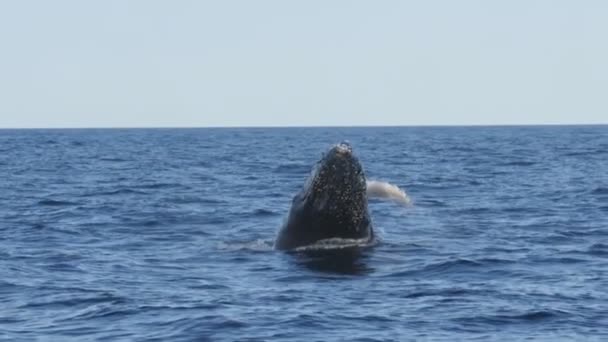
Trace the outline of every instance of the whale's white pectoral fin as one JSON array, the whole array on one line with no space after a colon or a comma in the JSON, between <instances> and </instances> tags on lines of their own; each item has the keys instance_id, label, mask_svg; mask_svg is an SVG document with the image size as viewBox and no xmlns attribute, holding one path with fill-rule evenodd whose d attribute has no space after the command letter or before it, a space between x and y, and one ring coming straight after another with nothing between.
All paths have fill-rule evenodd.
<instances>
[{"instance_id":1,"label":"whale's white pectoral fin","mask_svg":"<svg viewBox=\"0 0 608 342\"><path fill-rule=\"evenodd\" d=\"M368 197L373 198L385 198L390 199L405 205L411 205L412 202L410 198L405 192L395 185L385 182L370 180L366 182L367 188L366 188Z\"/></svg>"}]
</instances>

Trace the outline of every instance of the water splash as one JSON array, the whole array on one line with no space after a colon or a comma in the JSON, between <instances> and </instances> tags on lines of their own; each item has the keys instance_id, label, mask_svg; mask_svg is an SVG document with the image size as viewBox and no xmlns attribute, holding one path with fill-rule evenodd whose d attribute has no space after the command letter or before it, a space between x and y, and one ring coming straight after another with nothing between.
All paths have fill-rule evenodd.
<instances>
[{"instance_id":1,"label":"water splash","mask_svg":"<svg viewBox=\"0 0 608 342\"><path fill-rule=\"evenodd\" d=\"M375 198L387 198L395 201L404 205L408 206L412 205L412 201L410 197L406 193L406 192L395 185L385 182L373 180L367 180L367 196Z\"/></svg>"}]
</instances>

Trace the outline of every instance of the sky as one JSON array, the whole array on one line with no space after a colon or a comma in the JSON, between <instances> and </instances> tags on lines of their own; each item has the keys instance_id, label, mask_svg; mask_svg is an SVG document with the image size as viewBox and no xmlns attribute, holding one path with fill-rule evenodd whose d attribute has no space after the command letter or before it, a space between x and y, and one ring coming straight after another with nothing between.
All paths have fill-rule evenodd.
<instances>
[{"instance_id":1,"label":"sky","mask_svg":"<svg viewBox=\"0 0 608 342\"><path fill-rule=\"evenodd\" d=\"M513 0L507 1L465 0L391 1L323 0L290 1L280 0L172 1L136 0L72 1L21 0L0 2L0 128L61 127L153 127L427 125L574 124L608 124L608 1Z\"/></svg>"}]
</instances>

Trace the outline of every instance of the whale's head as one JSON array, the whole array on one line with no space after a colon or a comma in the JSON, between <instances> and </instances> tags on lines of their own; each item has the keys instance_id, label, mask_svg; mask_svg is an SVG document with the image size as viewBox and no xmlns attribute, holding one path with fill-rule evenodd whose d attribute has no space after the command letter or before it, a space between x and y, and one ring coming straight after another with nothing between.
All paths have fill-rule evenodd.
<instances>
[{"instance_id":1,"label":"whale's head","mask_svg":"<svg viewBox=\"0 0 608 342\"><path fill-rule=\"evenodd\" d=\"M365 174L362 166L349 143L344 142L331 147L316 164L302 190L294 197L289 215L275 242L275 247L279 249L291 249L302 246L308 246L320 241L344 242L365 240L366 243L374 238L368 209Z\"/></svg>"},{"instance_id":2,"label":"whale's head","mask_svg":"<svg viewBox=\"0 0 608 342\"><path fill-rule=\"evenodd\" d=\"M315 166L303 190L306 200L316 211L321 212L327 211L341 220L356 218L361 214L367 211L366 181L363 167L353 152L352 146L346 141L332 146L323 156Z\"/></svg>"}]
</instances>

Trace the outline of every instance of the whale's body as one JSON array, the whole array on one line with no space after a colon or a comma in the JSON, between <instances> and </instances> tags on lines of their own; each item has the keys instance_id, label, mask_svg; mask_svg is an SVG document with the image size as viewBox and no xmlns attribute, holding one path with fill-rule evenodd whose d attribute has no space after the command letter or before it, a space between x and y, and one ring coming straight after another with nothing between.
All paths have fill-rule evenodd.
<instances>
[{"instance_id":1,"label":"whale's body","mask_svg":"<svg viewBox=\"0 0 608 342\"><path fill-rule=\"evenodd\" d=\"M287 218L279 233L275 242L275 248L285 250L312 245L320 241L350 241L355 240L360 242L371 241L374 237L371 219L369 214L366 190L366 178L361 164L353 153L352 148L348 143L342 143L332 147L316 165L304 186L294 198Z\"/></svg>"}]
</instances>

